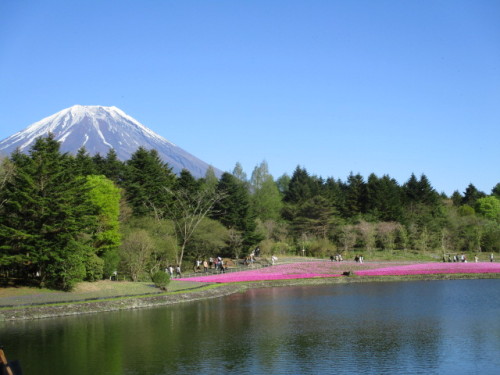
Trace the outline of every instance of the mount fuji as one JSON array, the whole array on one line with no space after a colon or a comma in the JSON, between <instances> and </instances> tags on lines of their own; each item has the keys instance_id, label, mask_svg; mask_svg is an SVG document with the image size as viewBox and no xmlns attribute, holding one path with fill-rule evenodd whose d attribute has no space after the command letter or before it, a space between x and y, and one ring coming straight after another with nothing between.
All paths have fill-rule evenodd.
<instances>
[{"instance_id":1,"label":"mount fuji","mask_svg":"<svg viewBox=\"0 0 500 375\"><path fill-rule=\"evenodd\" d=\"M156 149L161 159L169 165L175 173L179 174L182 169L186 169L196 178L204 177L209 166L208 164L182 149L149 129L116 107L75 105L43 119L31 125L25 129L5 139L0 142L0 154L9 154L17 148L22 152L28 152L31 146L36 139L52 133L61 144L61 151L74 154L83 146L90 155L100 154L104 157L110 149L114 149L119 159L125 162L141 146L147 149ZM219 169L213 168L218 178L222 173Z\"/></svg>"}]
</instances>

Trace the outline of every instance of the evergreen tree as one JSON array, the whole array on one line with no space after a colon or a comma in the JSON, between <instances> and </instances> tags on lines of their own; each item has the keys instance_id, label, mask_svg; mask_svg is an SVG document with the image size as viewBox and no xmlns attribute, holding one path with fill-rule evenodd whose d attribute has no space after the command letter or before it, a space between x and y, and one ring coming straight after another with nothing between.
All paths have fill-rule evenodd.
<instances>
[{"instance_id":1,"label":"evergreen tree","mask_svg":"<svg viewBox=\"0 0 500 375\"><path fill-rule=\"evenodd\" d=\"M476 203L477 200L486 196L486 194L480 191L471 183L472 184L469 184L464 193L463 199L462 200L462 204L466 204L472 207L474 207Z\"/></svg>"},{"instance_id":2,"label":"evergreen tree","mask_svg":"<svg viewBox=\"0 0 500 375\"><path fill-rule=\"evenodd\" d=\"M345 205L346 213L347 217L355 216L365 212L366 208L366 185L363 178L360 174L353 175L352 171L348 178L347 183L346 198Z\"/></svg>"},{"instance_id":3,"label":"evergreen tree","mask_svg":"<svg viewBox=\"0 0 500 375\"><path fill-rule=\"evenodd\" d=\"M78 151L74 159L74 169L76 174L82 176L86 176L96 174L96 167L92 158L87 152L83 145Z\"/></svg>"},{"instance_id":4,"label":"evergreen tree","mask_svg":"<svg viewBox=\"0 0 500 375\"><path fill-rule=\"evenodd\" d=\"M328 200L322 196L318 195L301 204L298 209L292 224L292 225L298 239L302 234L309 234L326 239L333 223L334 219L334 209Z\"/></svg>"},{"instance_id":5,"label":"evergreen tree","mask_svg":"<svg viewBox=\"0 0 500 375\"><path fill-rule=\"evenodd\" d=\"M68 155L59 153L59 144L51 134L46 138L38 138L27 156L17 152L12 155L11 159L15 167L15 176L6 184L4 214L1 219L0 232L1 264L16 272L26 281L35 279L39 284L62 289L71 289L75 282L81 280L85 275L85 261L93 249L85 243L82 235L95 225L94 217L89 213L84 179L75 177L72 168L72 160Z\"/></svg>"},{"instance_id":6,"label":"evergreen tree","mask_svg":"<svg viewBox=\"0 0 500 375\"><path fill-rule=\"evenodd\" d=\"M313 197L314 195L314 189L313 187L314 183L312 179L309 175L305 168L303 169L297 166L290 180L287 191L284 197L284 202L295 204L303 202Z\"/></svg>"},{"instance_id":7,"label":"evergreen tree","mask_svg":"<svg viewBox=\"0 0 500 375\"><path fill-rule=\"evenodd\" d=\"M367 194L367 198L366 202L367 206L367 212L379 220L386 221L396 221L400 220L402 212L401 199L401 190L396 180L392 179L388 175L384 175L382 178L378 178L375 174L371 174L368 179L366 188Z\"/></svg>"},{"instance_id":8,"label":"evergreen tree","mask_svg":"<svg viewBox=\"0 0 500 375\"><path fill-rule=\"evenodd\" d=\"M123 181L125 176L125 164L119 160L116 152L114 149L110 149L106 155L106 159L103 159L101 174L105 176L109 179L114 182L119 186L123 185Z\"/></svg>"},{"instance_id":9,"label":"evergreen tree","mask_svg":"<svg viewBox=\"0 0 500 375\"><path fill-rule=\"evenodd\" d=\"M192 175L187 169L183 169L178 177L176 182L175 189L181 189L188 192L192 194L195 194L200 188L200 182L195 179Z\"/></svg>"},{"instance_id":10,"label":"evergreen tree","mask_svg":"<svg viewBox=\"0 0 500 375\"><path fill-rule=\"evenodd\" d=\"M333 179L334 178L328 178L325 183L324 195L328 200L337 213L341 213L347 211L345 210L346 190L347 190L345 185L342 181Z\"/></svg>"},{"instance_id":11,"label":"evergreen tree","mask_svg":"<svg viewBox=\"0 0 500 375\"><path fill-rule=\"evenodd\" d=\"M126 169L124 185L127 199L133 209L135 216L152 215L159 218L164 216L165 208L171 201L171 197L166 190L174 186L176 178L171 169L166 164L162 162L156 150L147 150L140 146L137 150L126 163Z\"/></svg>"},{"instance_id":12,"label":"evergreen tree","mask_svg":"<svg viewBox=\"0 0 500 375\"><path fill-rule=\"evenodd\" d=\"M217 190L224 197L215 204L212 217L222 223L226 228L241 231L243 234L243 244L248 247L254 245L259 239L255 232L256 224L250 208L250 198L247 190L241 181L237 179L231 174L226 172L222 176L218 183Z\"/></svg>"},{"instance_id":13,"label":"evergreen tree","mask_svg":"<svg viewBox=\"0 0 500 375\"><path fill-rule=\"evenodd\" d=\"M497 183L493 189L492 188L492 193L490 193L494 196L495 196L500 199L500 183L498 183L498 185Z\"/></svg>"}]
</instances>

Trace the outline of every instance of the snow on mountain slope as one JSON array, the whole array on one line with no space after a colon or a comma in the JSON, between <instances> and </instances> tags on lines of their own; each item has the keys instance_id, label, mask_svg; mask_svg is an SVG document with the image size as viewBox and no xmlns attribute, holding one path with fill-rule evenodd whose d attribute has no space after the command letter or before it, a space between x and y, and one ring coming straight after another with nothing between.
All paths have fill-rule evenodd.
<instances>
[{"instance_id":1,"label":"snow on mountain slope","mask_svg":"<svg viewBox=\"0 0 500 375\"><path fill-rule=\"evenodd\" d=\"M61 142L61 151L75 154L83 145L89 154L94 155L98 153L104 157L111 148L115 149L119 159L127 161L140 145L147 149L156 149L164 162L168 163L175 173L179 173L183 169L189 170L194 177L204 177L209 165L149 129L116 107L92 106L75 105L43 119L31 125L25 129L5 139L0 142L0 154L9 154L17 148L23 152L27 152L37 137L46 136L50 133L54 134L56 139ZM220 176L222 172L214 168L216 175Z\"/></svg>"}]
</instances>

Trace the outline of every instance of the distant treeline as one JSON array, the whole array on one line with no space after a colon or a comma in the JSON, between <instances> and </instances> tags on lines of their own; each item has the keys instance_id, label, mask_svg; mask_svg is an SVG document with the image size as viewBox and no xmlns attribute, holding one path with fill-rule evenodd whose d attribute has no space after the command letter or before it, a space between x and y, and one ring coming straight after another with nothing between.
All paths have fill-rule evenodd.
<instances>
[{"instance_id":1,"label":"distant treeline","mask_svg":"<svg viewBox=\"0 0 500 375\"><path fill-rule=\"evenodd\" d=\"M238 162L232 173L224 173L219 180L211 168L203 179L195 179L186 169L177 177L168 165L162 162L156 151L140 148L125 162L119 161L113 149L106 155L90 156L82 147L75 156L60 153L60 144L51 136L37 140L27 155L17 151L2 161L0 171L0 276L4 282L39 285L68 290L81 280L96 280L117 276L142 281L171 265L191 266L194 260L218 256L238 258L246 256L258 246L262 256L287 253L321 256L347 252L379 249L397 251L441 250L445 253L461 252L500 251L500 182L487 194L478 190L471 183L463 193L457 191L450 197L437 193L426 176L412 176L402 185L389 176L350 174L345 181L310 175L305 168L297 167L291 176L284 175L274 180L265 161L256 166L249 179Z\"/></svg>"}]
</instances>

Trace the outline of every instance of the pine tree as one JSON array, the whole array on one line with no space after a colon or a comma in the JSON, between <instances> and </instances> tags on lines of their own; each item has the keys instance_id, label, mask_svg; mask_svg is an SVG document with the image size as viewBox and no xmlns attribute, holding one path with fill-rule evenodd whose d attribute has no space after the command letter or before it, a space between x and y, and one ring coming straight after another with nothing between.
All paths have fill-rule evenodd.
<instances>
[{"instance_id":1,"label":"pine tree","mask_svg":"<svg viewBox=\"0 0 500 375\"><path fill-rule=\"evenodd\" d=\"M114 149L110 149L103 160L102 167L102 171L99 173L105 176L109 179L114 182L119 186L122 186L124 180L125 174L125 164L119 160L116 152Z\"/></svg>"},{"instance_id":2,"label":"pine tree","mask_svg":"<svg viewBox=\"0 0 500 375\"><path fill-rule=\"evenodd\" d=\"M363 178L360 174L353 175L352 171L348 178L347 183L346 199L345 204L346 213L348 217L352 217L365 212L366 206L366 185Z\"/></svg>"},{"instance_id":3,"label":"pine tree","mask_svg":"<svg viewBox=\"0 0 500 375\"><path fill-rule=\"evenodd\" d=\"M165 207L169 204L171 197L165 190L174 187L176 178L171 169L166 164L162 162L156 150L147 150L140 146L127 162L124 183L127 199L133 209L135 216L152 215L159 218L165 214Z\"/></svg>"},{"instance_id":4,"label":"pine tree","mask_svg":"<svg viewBox=\"0 0 500 375\"><path fill-rule=\"evenodd\" d=\"M87 153L86 149L82 146L78 151L74 159L74 167L76 175L85 176L96 174L97 170L94 162L92 157Z\"/></svg>"},{"instance_id":5,"label":"pine tree","mask_svg":"<svg viewBox=\"0 0 500 375\"><path fill-rule=\"evenodd\" d=\"M486 194L480 191L471 183L470 183L466 189L463 196L462 202L461 202L463 205L466 204L472 207L474 207L476 203L477 200L486 196Z\"/></svg>"},{"instance_id":6,"label":"pine tree","mask_svg":"<svg viewBox=\"0 0 500 375\"><path fill-rule=\"evenodd\" d=\"M184 169L183 169L180 174L176 181L175 187L176 191L177 189L181 189L188 192L192 194L195 194L200 188L200 182L196 180L188 170Z\"/></svg>"},{"instance_id":7,"label":"pine tree","mask_svg":"<svg viewBox=\"0 0 500 375\"><path fill-rule=\"evenodd\" d=\"M241 231L243 234L243 245L250 246L256 243L259 239L255 232L256 224L250 208L250 198L247 190L244 185L231 174L226 172L222 176L217 186L217 190L219 194L224 196L214 207L214 211L211 217L222 223L226 228Z\"/></svg>"},{"instance_id":8,"label":"pine tree","mask_svg":"<svg viewBox=\"0 0 500 375\"><path fill-rule=\"evenodd\" d=\"M312 179L305 168L303 169L297 166L291 178L288 186L288 190L284 197L284 202L295 204L303 202L313 197L314 195L313 190L313 185L314 183Z\"/></svg>"},{"instance_id":9,"label":"pine tree","mask_svg":"<svg viewBox=\"0 0 500 375\"><path fill-rule=\"evenodd\" d=\"M83 178L74 176L71 159L68 155L59 153L59 144L51 134L48 138L37 138L28 156L17 152L10 156L15 168L15 175L7 184L5 191L5 205L0 227L0 244L2 251L1 263L12 270L16 270L25 282L35 279L39 284L62 289L71 289L74 283L85 276L85 262L87 255L93 251L83 240L82 234L95 225L94 217L88 211L87 197Z\"/></svg>"}]
</instances>

